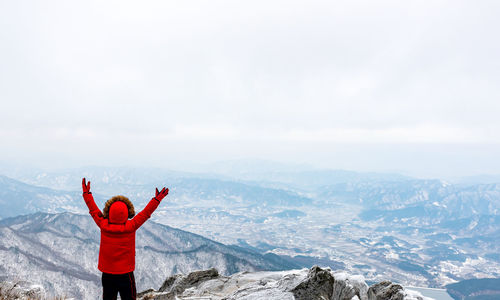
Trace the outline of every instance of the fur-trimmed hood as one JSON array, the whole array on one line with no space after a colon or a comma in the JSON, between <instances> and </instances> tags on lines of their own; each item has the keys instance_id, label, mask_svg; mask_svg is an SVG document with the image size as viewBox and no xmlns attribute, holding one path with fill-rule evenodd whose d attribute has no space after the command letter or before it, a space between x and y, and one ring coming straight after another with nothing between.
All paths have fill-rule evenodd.
<instances>
[{"instance_id":1,"label":"fur-trimmed hood","mask_svg":"<svg viewBox=\"0 0 500 300\"><path fill-rule=\"evenodd\" d=\"M131 218L135 216L135 212L134 207L131 201L126 197L121 195L117 195L108 200L105 204L105 206L103 210L103 214L104 218L108 218L109 216L109 210L112 204L118 201L125 203L128 209L128 218Z\"/></svg>"}]
</instances>

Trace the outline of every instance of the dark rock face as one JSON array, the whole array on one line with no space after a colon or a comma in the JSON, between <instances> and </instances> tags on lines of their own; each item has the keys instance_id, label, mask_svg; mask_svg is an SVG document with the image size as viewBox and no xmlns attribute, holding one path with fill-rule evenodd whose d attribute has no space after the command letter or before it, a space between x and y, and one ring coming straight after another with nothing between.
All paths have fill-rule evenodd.
<instances>
[{"instance_id":1,"label":"dark rock face","mask_svg":"<svg viewBox=\"0 0 500 300\"><path fill-rule=\"evenodd\" d=\"M372 285L368 290L368 300L404 300L405 296L402 285L394 284L389 281L385 281Z\"/></svg>"},{"instance_id":2,"label":"dark rock face","mask_svg":"<svg viewBox=\"0 0 500 300\"><path fill-rule=\"evenodd\" d=\"M166 279L158 291L161 292L169 291L172 289L172 285L176 282L175 281L181 277L183 276L179 274L177 274L172 276L171 276Z\"/></svg>"},{"instance_id":3,"label":"dark rock face","mask_svg":"<svg viewBox=\"0 0 500 300\"><path fill-rule=\"evenodd\" d=\"M143 292L139 293L138 297L144 296L144 299L161 300L171 300L176 299L176 295L182 294L185 290L191 287L196 286L201 283L208 280L218 278L219 274L215 268L211 268L213 269L191 272L187 276L181 275L175 275L170 277L166 279L158 291L157 295L149 297L146 295L154 291L150 290Z\"/></svg>"},{"instance_id":4,"label":"dark rock face","mask_svg":"<svg viewBox=\"0 0 500 300\"><path fill-rule=\"evenodd\" d=\"M291 290L296 300L312 300L316 299L320 300L324 299L341 300L352 300L356 295L359 299L366 300L366 295L367 287L365 283L351 282L345 274L332 274L331 269L322 269L317 266L313 266L309 271L307 277L294 288Z\"/></svg>"},{"instance_id":5,"label":"dark rock face","mask_svg":"<svg viewBox=\"0 0 500 300\"><path fill-rule=\"evenodd\" d=\"M346 300L350 300L356 295L358 295L358 299L360 297L358 292L354 289L348 286L347 282L345 281L336 280L334 283L332 299Z\"/></svg>"},{"instance_id":6,"label":"dark rock face","mask_svg":"<svg viewBox=\"0 0 500 300\"><path fill-rule=\"evenodd\" d=\"M335 279L328 270L323 270L317 266L313 266L308 273L307 278L300 283L291 291L294 295L295 299L300 300L327 299L331 299L333 292L333 286Z\"/></svg>"}]
</instances>

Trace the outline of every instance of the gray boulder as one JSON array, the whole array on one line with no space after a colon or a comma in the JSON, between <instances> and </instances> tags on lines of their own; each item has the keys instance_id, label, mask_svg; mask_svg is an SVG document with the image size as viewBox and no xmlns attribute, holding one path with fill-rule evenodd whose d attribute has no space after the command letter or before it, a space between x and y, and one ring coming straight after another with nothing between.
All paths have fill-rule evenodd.
<instances>
[{"instance_id":1,"label":"gray boulder","mask_svg":"<svg viewBox=\"0 0 500 300\"><path fill-rule=\"evenodd\" d=\"M398 284L394 284L389 281L383 281L373 285L368 289L368 300L404 300L405 296L404 290L402 286Z\"/></svg>"},{"instance_id":2,"label":"gray boulder","mask_svg":"<svg viewBox=\"0 0 500 300\"><path fill-rule=\"evenodd\" d=\"M149 290L139 293L138 296L139 299L170 300L176 299L176 295L182 295L186 289L195 287L208 280L214 279L220 277L218 272L215 268L211 268L213 269L192 272L185 276L183 275L176 275L168 277L157 292L153 290Z\"/></svg>"},{"instance_id":3,"label":"gray boulder","mask_svg":"<svg viewBox=\"0 0 500 300\"><path fill-rule=\"evenodd\" d=\"M327 299L332 299L334 281L336 281L329 270L324 270L317 266L313 266L310 270L306 278L294 288L291 291L296 299L299 300Z\"/></svg>"},{"instance_id":4,"label":"gray boulder","mask_svg":"<svg viewBox=\"0 0 500 300\"><path fill-rule=\"evenodd\" d=\"M348 274L344 272L333 273L335 281L333 286L333 290L332 299L347 300L356 299L355 297L360 300L366 300L369 298L367 296L368 286L365 281L363 276L357 275L353 276Z\"/></svg>"}]
</instances>

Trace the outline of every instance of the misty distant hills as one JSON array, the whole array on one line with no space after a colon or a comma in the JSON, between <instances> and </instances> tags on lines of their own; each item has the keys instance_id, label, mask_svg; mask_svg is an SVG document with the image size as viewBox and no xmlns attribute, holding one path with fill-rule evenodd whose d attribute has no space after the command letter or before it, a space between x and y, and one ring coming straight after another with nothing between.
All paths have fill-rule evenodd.
<instances>
[{"instance_id":1,"label":"misty distant hills","mask_svg":"<svg viewBox=\"0 0 500 300\"><path fill-rule=\"evenodd\" d=\"M284 186L298 190L313 191L324 186L340 183L352 182L350 183L381 181L401 181L413 179L410 177L395 173L358 172L346 170L330 169L320 169L302 164L288 164L256 159L257 160L238 160L222 161L210 164L206 168L207 173L217 174L225 176L234 180L252 181L261 184L273 184Z\"/></svg>"},{"instance_id":2,"label":"misty distant hills","mask_svg":"<svg viewBox=\"0 0 500 300\"><path fill-rule=\"evenodd\" d=\"M387 221L397 221L403 219L407 222L435 223L457 219L471 218L476 216L495 215L500 215L500 184L485 184L470 186L445 185L437 181L424 182L413 181L396 184L389 184L382 187L370 188L355 187L356 195L367 207L360 217L369 220L383 218Z\"/></svg>"},{"instance_id":3,"label":"misty distant hills","mask_svg":"<svg viewBox=\"0 0 500 300\"><path fill-rule=\"evenodd\" d=\"M278 164L275 171L263 162L251 168L246 161L233 161L211 165L214 173L192 173L158 169L134 168L113 168L95 167L72 169L55 172L18 172L14 174L20 185L27 184L51 189L38 189L30 187L29 194L47 194L49 199L65 196L69 205L70 199L78 194L70 192L61 193L52 190L80 192L80 179L85 176L92 181L92 190L104 199L117 194L126 195L139 205L144 205L152 196L155 186L171 186L170 203L183 203L187 201L214 200L221 205L241 205L295 206L322 205L336 202L359 205L370 211L361 216L366 219L384 218L388 219L398 216L402 218L426 217L428 221L434 222L449 218L465 218L477 215L493 215L500 214L500 183L464 185L447 183L440 180L422 180L396 174L372 173L363 173L340 170L312 170L305 167ZM6 177L0 177L0 188L7 182L11 183L1 195L0 201L9 197L9 193L20 200L25 196L15 193L28 187L15 187L16 183ZM72 208L81 207L79 203L73 203ZM34 203L41 208L43 204Z\"/></svg>"},{"instance_id":4,"label":"misty distant hills","mask_svg":"<svg viewBox=\"0 0 500 300\"><path fill-rule=\"evenodd\" d=\"M141 178L141 173L135 173L134 170L119 169L119 172L115 170L92 173L74 171L74 173L49 175L41 174L27 180L30 184L4 176L0 175L0 218L41 211L46 212L62 212L66 211L82 213L87 210L81 196L81 177L86 176L92 181L92 190L97 204L103 203L112 196L119 194L125 195L131 199L137 207L144 206L154 195L154 187L170 186L170 193L166 202L170 205L207 202L230 206L236 205L255 206L263 205L276 206L304 206L312 204L312 199L292 191L266 187L257 186L245 183L211 178L186 177L157 177L151 178L151 173L145 172L148 177ZM145 185L147 179L153 180Z\"/></svg>"},{"instance_id":5,"label":"misty distant hills","mask_svg":"<svg viewBox=\"0 0 500 300\"><path fill-rule=\"evenodd\" d=\"M47 212L84 212L84 204L75 200L79 197L81 197L80 193L54 190L49 188L36 186L28 184L0 175L0 218L14 216L42 211Z\"/></svg>"},{"instance_id":6,"label":"misty distant hills","mask_svg":"<svg viewBox=\"0 0 500 300\"><path fill-rule=\"evenodd\" d=\"M99 230L89 215L81 215L69 213L53 214L38 213L0 220L0 274L11 279L19 278L44 285L48 289L63 294L70 292L78 299L97 299L100 285L100 273L97 269L97 263L100 235ZM177 273L187 273L191 271L215 267L223 274L228 275L239 271L278 270L297 268L296 264L283 260L274 255L265 256L249 250L233 246L227 246L194 234L155 223L150 220L137 231L136 248L136 276L138 291L153 287L158 288L167 276Z\"/></svg>"},{"instance_id":7,"label":"misty distant hills","mask_svg":"<svg viewBox=\"0 0 500 300\"><path fill-rule=\"evenodd\" d=\"M413 179L410 177L394 173L367 173L343 170L315 169L307 166L282 164L265 161L242 161L238 160L215 163L205 166L203 172L185 172L156 168L118 167L101 167L97 166L67 169L56 171L47 171L27 169L22 169L4 173L7 176L30 184L62 190L79 190L78 184L82 177L91 178L104 194L113 194L130 186L138 186L154 184L169 184L174 185L179 180L188 178L205 179L213 179L231 182L240 182L252 185L304 191L313 191L324 186L341 183L378 182L397 182Z\"/></svg>"}]
</instances>

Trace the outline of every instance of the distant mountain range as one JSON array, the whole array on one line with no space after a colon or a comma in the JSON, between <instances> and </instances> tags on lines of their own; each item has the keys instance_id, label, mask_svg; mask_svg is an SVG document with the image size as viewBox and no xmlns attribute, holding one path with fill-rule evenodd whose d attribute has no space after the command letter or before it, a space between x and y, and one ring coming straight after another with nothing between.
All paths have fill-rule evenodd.
<instances>
[{"instance_id":1,"label":"distant mountain range","mask_svg":"<svg viewBox=\"0 0 500 300\"><path fill-rule=\"evenodd\" d=\"M0 175L0 218L15 216L23 214L27 214L41 211L46 212L84 212L84 203L75 200L81 197L81 193L77 192L61 191L24 183L5 176Z\"/></svg>"},{"instance_id":2,"label":"distant mountain range","mask_svg":"<svg viewBox=\"0 0 500 300\"><path fill-rule=\"evenodd\" d=\"M199 203L203 201L215 202L219 205L233 206L242 203L246 205L260 205L265 203L271 206L304 206L312 204L312 200L293 191L257 186L251 184L212 178L196 177L157 177L151 178L152 182L146 184L143 178L139 180L141 173L136 173L132 170L122 171L127 174L118 172L79 172L49 175L45 174L38 175L34 178L25 178L27 183L1 175L0 176L0 209L0 218L41 211L48 212L84 212L86 208L81 197L81 177L86 176L92 183L92 189L97 203L103 203L112 196L119 194L126 195L138 206L145 205L154 195L154 188L165 186L171 187L167 202L171 205L190 203ZM148 177L152 175L146 172Z\"/></svg>"}]
</instances>

